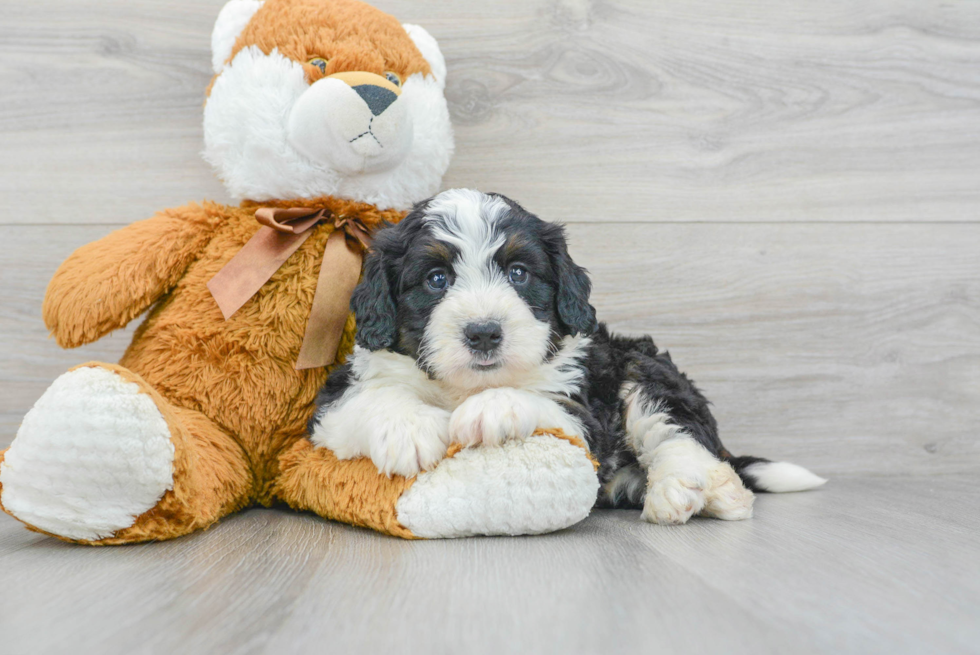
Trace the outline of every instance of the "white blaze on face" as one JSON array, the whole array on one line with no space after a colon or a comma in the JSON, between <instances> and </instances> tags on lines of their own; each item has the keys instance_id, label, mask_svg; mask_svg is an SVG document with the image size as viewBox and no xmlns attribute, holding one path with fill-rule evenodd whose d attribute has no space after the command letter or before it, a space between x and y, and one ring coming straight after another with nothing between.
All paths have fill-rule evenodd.
<instances>
[{"instance_id":1,"label":"white blaze on face","mask_svg":"<svg viewBox=\"0 0 980 655\"><path fill-rule=\"evenodd\" d=\"M422 346L422 353L430 369L437 378L458 387L473 389L515 384L515 379L542 364L548 350L550 327L546 322L539 321L510 284L505 274L493 260L495 253L506 242L496 223L509 211L504 201L473 190L449 190L435 197L428 206L426 219L436 238L454 247L458 252L453 264L454 281L430 316ZM497 321L502 327L502 340L493 355L496 368L481 371L476 365L480 358L474 355L466 344L463 333L467 325Z\"/></svg>"}]
</instances>

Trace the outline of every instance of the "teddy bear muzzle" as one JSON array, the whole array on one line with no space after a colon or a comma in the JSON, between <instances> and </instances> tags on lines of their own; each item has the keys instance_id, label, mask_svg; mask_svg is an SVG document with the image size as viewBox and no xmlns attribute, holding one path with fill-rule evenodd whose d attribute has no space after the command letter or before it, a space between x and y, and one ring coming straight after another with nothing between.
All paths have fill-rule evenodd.
<instances>
[{"instance_id":1,"label":"teddy bear muzzle","mask_svg":"<svg viewBox=\"0 0 980 655\"><path fill-rule=\"evenodd\" d=\"M347 174L379 172L392 168L404 159L412 142L413 128L410 114L407 110L401 88L383 77L373 73L356 71L337 73L316 81L298 99L290 114L287 127L287 136L291 145L306 157Z\"/></svg>"}]
</instances>

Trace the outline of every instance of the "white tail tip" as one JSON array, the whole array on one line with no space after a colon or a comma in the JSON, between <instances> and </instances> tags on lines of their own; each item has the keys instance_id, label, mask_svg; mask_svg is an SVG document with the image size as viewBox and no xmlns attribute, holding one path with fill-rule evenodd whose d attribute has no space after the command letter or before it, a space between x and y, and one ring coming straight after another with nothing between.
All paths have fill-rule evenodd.
<instances>
[{"instance_id":1,"label":"white tail tip","mask_svg":"<svg viewBox=\"0 0 980 655\"><path fill-rule=\"evenodd\" d=\"M775 493L803 491L815 488L825 484L827 480L818 476L805 468L788 462L756 462L744 468L743 472L754 479L758 487L766 491Z\"/></svg>"}]
</instances>

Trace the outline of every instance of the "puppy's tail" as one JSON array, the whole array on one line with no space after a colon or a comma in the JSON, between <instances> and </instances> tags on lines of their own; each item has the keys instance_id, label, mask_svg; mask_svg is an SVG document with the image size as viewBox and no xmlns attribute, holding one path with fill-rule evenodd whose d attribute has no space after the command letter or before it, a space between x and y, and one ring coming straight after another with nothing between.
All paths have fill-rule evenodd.
<instances>
[{"instance_id":1,"label":"puppy's tail","mask_svg":"<svg viewBox=\"0 0 980 655\"><path fill-rule=\"evenodd\" d=\"M828 481L824 478L820 477L803 467L787 462L774 462L761 458L749 456L741 457L727 457L726 461L730 463L748 488L756 492L770 492L777 493L803 491L819 487Z\"/></svg>"}]
</instances>

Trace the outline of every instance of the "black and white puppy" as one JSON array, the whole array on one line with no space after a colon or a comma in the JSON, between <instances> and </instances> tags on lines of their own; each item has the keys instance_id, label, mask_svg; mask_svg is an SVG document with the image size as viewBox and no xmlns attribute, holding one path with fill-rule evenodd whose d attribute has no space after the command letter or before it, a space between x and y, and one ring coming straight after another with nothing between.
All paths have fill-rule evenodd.
<instances>
[{"instance_id":1,"label":"black and white puppy","mask_svg":"<svg viewBox=\"0 0 980 655\"><path fill-rule=\"evenodd\" d=\"M469 190L449 190L421 203L399 224L380 230L366 260L364 278L350 302L358 322L357 347L348 362L334 371L319 396L310 428L313 443L331 448L342 459L368 455L382 473L412 476L437 464L453 440L468 446L501 444L504 440L528 438L537 428L556 428L583 438L600 464L599 507L642 507L645 520L681 524L697 513L728 520L751 517L752 491L795 491L819 486L824 480L796 465L730 455L722 445L705 397L649 337L619 337L596 322L586 271L571 261L562 226L544 222L504 196Z\"/></svg>"}]
</instances>

